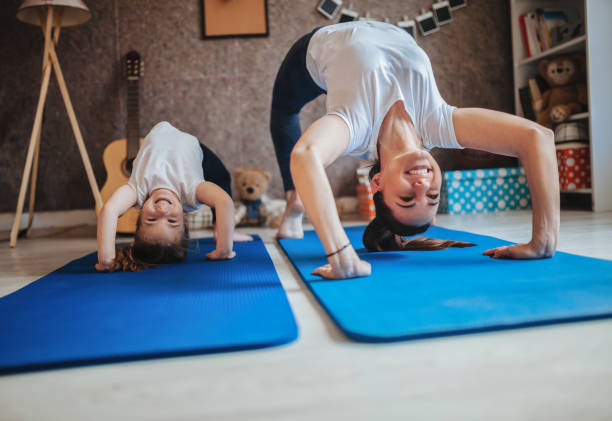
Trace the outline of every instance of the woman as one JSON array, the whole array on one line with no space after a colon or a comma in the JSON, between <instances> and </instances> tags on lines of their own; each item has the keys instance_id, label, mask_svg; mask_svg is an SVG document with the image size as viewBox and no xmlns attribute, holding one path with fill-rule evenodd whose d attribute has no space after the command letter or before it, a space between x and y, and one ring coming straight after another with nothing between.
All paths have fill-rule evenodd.
<instances>
[{"instance_id":1,"label":"woman","mask_svg":"<svg viewBox=\"0 0 612 421\"><path fill-rule=\"evenodd\" d=\"M553 136L550 130L517 116L483 109L458 109L445 103L438 91L428 57L405 31L391 24L359 21L333 25L317 29L296 42L281 65L274 85L271 118L271 132L286 192L287 207L278 233L279 237L301 238L303 234L301 222L302 212L306 211L325 249L329 263L312 272L328 279L340 279L370 275L371 267L352 249L335 210L333 195L324 169L342 155L349 155L374 162L371 181L377 207L376 226L384 226L397 235L412 235L427 230L438 208L441 184L441 170L427 150L434 147L453 148L472 148L519 158L526 171L533 202L533 226L531 242L487 250L484 254L492 257L524 259L550 257L556 250L559 227L559 187ZM311 124L302 135L299 124L299 111L306 103L327 92L327 114Z\"/></svg>"}]
</instances>

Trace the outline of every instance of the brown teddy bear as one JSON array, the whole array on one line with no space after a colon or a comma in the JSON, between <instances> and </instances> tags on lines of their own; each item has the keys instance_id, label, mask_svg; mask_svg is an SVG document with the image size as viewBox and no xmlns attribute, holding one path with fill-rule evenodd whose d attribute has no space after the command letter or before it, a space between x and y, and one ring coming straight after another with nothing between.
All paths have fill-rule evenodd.
<instances>
[{"instance_id":1,"label":"brown teddy bear","mask_svg":"<svg viewBox=\"0 0 612 421\"><path fill-rule=\"evenodd\" d=\"M550 60L542 60L539 64L539 73L548 83L550 88L543 93L541 98L534 100L533 107L536 114L538 123L551 129L553 124L563 122L572 114L583 111L583 105L587 103L586 87L585 83L581 82L581 72L583 58L578 56L561 56Z\"/></svg>"},{"instance_id":2,"label":"brown teddy bear","mask_svg":"<svg viewBox=\"0 0 612 421\"><path fill-rule=\"evenodd\" d=\"M284 202L282 203L268 199L265 195L271 179L271 174L264 170L257 168L238 168L233 171L233 175L236 189L240 196L240 200L235 202L236 207L235 216L236 225L261 226L274 226L278 227L284 208Z\"/></svg>"}]
</instances>

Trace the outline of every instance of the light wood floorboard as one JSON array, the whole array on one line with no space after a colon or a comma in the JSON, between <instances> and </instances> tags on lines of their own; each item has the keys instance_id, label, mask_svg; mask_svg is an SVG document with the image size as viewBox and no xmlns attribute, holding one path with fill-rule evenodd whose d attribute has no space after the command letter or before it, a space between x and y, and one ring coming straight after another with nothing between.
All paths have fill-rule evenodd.
<instances>
[{"instance_id":1,"label":"light wood floorboard","mask_svg":"<svg viewBox=\"0 0 612 421\"><path fill-rule=\"evenodd\" d=\"M251 351L102 365L5 376L0 376L0 420L377 420L442 419L491 420L612 420L612 320L606 320L388 344L362 344L346 340L302 283L273 239L274 230L255 229L263 238L276 267L299 325L300 335L296 342L282 347ZM10 249L7 242L0 243L0 296L9 294L73 259L96 249L95 230L89 226L19 241L16 249ZM612 213L576 212L562 212L562 228L559 250L612 260ZM496 236L513 241L526 241L530 234L530 214L526 212L508 212L476 216L439 216L437 223L442 226Z\"/></svg>"}]
</instances>

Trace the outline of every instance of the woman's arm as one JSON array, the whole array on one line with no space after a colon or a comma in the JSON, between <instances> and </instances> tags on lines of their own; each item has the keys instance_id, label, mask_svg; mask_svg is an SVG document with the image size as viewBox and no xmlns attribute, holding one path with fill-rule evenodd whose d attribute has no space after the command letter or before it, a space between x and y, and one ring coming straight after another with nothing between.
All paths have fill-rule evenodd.
<instances>
[{"instance_id":1,"label":"woman's arm","mask_svg":"<svg viewBox=\"0 0 612 421\"><path fill-rule=\"evenodd\" d=\"M336 208L331 188L324 169L338 158L347 149L349 140L349 131L347 125L340 117L333 115L326 115L310 125L297 143L292 152L290 165L292 177L299 196L325 250L326 254L332 253L349 244L348 238L340 222ZM369 275L371 271L370 264L360 259L352 247L348 247L328 258L329 264L317 269L312 273L330 279L342 279Z\"/></svg>"},{"instance_id":2,"label":"woman's arm","mask_svg":"<svg viewBox=\"0 0 612 421\"><path fill-rule=\"evenodd\" d=\"M196 197L198 201L216 209L216 226L217 232L216 249L205 256L210 259L232 259L235 255L233 248L234 226L234 204L231 198L225 191L215 184L210 182L201 182L196 189Z\"/></svg>"},{"instance_id":3,"label":"woman's arm","mask_svg":"<svg viewBox=\"0 0 612 421\"><path fill-rule=\"evenodd\" d=\"M555 252L559 233L560 215L560 198L557 163L554 144L554 136L552 131L529 120L509 114L490 110L466 108L453 111L453 121L458 142L463 146L519 158L525 170L532 199L533 214L532 221L532 237L530 243L501 247L485 251L484 254L494 257L521 258L540 258L553 256Z\"/></svg>"},{"instance_id":4,"label":"woman's arm","mask_svg":"<svg viewBox=\"0 0 612 421\"><path fill-rule=\"evenodd\" d=\"M115 257L115 237L118 218L135 204L137 200L136 192L128 185L124 184L113 193L109 199L104 205L98 216L97 234L98 264L94 265L97 271L111 271Z\"/></svg>"}]
</instances>

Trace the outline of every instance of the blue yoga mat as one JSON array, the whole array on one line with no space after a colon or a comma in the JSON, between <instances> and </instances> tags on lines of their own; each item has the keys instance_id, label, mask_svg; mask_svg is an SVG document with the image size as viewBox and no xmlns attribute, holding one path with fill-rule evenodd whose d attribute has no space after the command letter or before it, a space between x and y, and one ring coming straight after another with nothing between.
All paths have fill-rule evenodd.
<instances>
[{"instance_id":1,"label":"blue yoga mat","mask_svg":"<svg viewBox=\"0 0 612 421\"><path fill-rule=\"evenodd\" d=\"M186 262L138 272L96 273L94 267L97 257L95 252L76 260L17 291L0 299L0 373L99 363L260 348L288 343L297 338L297 327L284 291L262 241L256 236L255 241L233 244L238 256L229 261L206 261L204 255L216 247L212 239L192 240Z\"/></svg>"},{"instance_id":2,"label":"blue yoga mat","mask_svg":"<svg viewBox=\"0 0 612 421\"><path fill-rule=\"evenodd\" d=\"M351 227L346 230L350 240L362 259L372 264L372 275L368 277L336 281L325 280L310 274L314 269L326 263L323 247L313 231L306 232L304 239L281 239L280 244L308 287L338 326L348 337L358 341L379 342L413 339L612 317L612 261L584 257L558 252L551 259L531 260L500 260L481 255L484 250L511 243L495 238L432 226L424 235L434 238L458 240L476 243L475 247L434 251L417 251L370 253L365 250L361 238L365 227Z\"/></svg>"}]
</instances>

